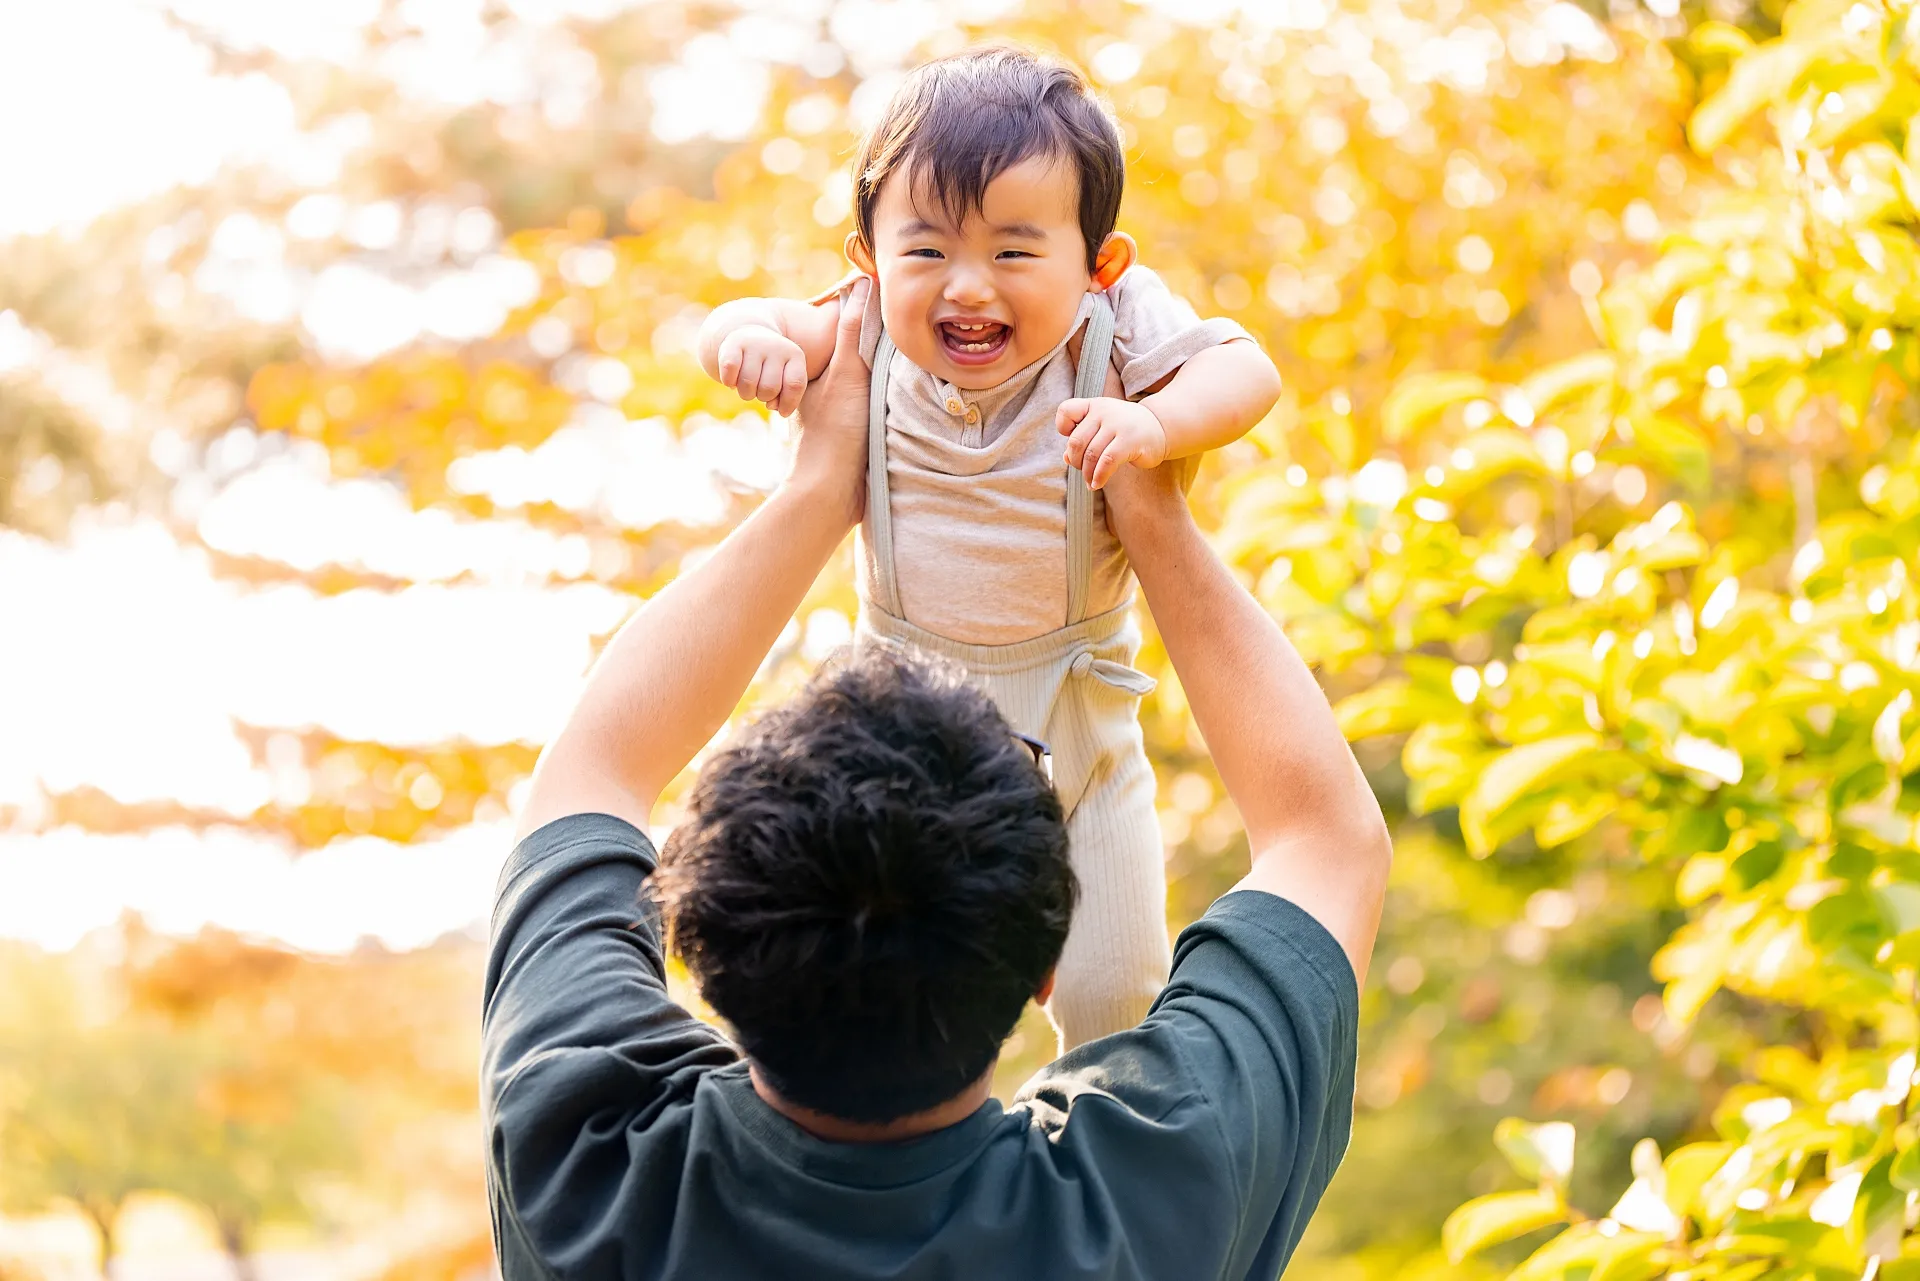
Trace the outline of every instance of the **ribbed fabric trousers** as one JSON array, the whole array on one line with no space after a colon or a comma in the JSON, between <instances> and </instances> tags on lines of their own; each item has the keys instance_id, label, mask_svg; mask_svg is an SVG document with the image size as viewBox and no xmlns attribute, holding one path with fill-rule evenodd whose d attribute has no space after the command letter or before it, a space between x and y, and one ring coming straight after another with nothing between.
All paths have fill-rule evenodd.
<instances>
[{"instance_id":1,"label":"ribbed fabric trousers","mask_svg":"<svg viewBox=\"0 0 1920 1281\"><path fill-rule=\"evenodd\" d=\"M1031 640L993 647L957 642L870 607L860 613L859 644L877 637L958 662L986 690L1014 729L1046 741L1052 752L1055 785L1067 814L1071 855L1080 895L1047 1010L1064 1050L1139 1023L1168 977L1170 966L1163 853L1155 805L1155 781L1137 718L1139 699L1155 682L1131 667L1141 642L1130 604Z\"/></svg>"}]
</instances>

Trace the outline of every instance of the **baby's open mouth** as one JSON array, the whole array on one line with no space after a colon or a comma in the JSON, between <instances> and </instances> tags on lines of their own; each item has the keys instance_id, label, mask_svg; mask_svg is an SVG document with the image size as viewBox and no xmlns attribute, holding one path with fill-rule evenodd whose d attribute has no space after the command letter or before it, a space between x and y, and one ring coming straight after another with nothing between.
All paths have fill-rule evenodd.
<instances>
[{"instance_id":1,"label":"baby's open mouth","mask_svg":"<svg viewBox=\"0 0 1920 1281\"><path fill-rule=\"evenodd\" d=\"M938 327L945 350L950 358L961 364L985 364L999 357L1007 345L1011 331L1010 326L997 322L983 321L963 324L952 322L941 323Z\"/></svg>"}]
</instances>

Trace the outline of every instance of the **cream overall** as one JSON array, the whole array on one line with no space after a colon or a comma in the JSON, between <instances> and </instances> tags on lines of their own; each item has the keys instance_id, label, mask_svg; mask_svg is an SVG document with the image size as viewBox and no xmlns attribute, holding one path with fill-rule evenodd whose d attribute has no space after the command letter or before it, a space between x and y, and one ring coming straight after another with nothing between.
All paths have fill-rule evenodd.
<instances>
[{"instance_id":1,"label":"cream overall","mask_svg":"<svg viewBox=\"0 0 1920 1281\"><path fill-rule=\"evenodd\" d=\"M959 662L983 685L1013 728L1050 744L1057 793L1068 815L1069 848L1081 891L1047 1011L1065 1048L1138 1024L1167 978L1170 967L1162 845L1155 807L1155 782L1137 719L1138 699L1156 683L1132 667L1141 639L1128 604L1087 617L1094 503L1081 472L1062 465L1066 511L1068 620L1062 629L1012 644L986 645L957 642L904 620L894 570L887 458L887 381L894 345L882 331L872 367L867 518L862 532L873 567L871 586L861 602L860 638L907 645ZM1101 396L1113 335L1113 314L1104 298L1096 298L1074 375L1077 396Z\"/></svg>"}]
</instances>

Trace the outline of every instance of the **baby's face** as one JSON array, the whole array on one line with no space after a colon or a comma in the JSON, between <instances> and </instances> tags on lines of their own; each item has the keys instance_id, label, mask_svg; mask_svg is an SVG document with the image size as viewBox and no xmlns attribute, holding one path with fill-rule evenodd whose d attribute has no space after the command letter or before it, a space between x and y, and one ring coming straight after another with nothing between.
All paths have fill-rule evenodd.
<instances>
[{"instance_id":1,"label":"baby's face","mask_svg":"<svg viewBox=\"0 0 1920 1281\"><path fill-rule=\"evenodd\" d=\"M914 193L905 173L886 181L874 209L874 254L883 319L892 341L916 366L960 388L977 391L995 386L1044 355L1066 337L1091 282L1077 208L1077 178L1071 161L1038 155L1009 168L987 185L981 211L956 227L926 193Z\"/></svg>"}]
</instances>

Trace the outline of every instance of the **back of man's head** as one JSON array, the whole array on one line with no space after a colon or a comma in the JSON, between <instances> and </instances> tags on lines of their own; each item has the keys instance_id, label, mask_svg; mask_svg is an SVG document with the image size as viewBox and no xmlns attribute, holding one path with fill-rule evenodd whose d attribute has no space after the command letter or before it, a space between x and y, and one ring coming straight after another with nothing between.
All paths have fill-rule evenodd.
<instances>
[{"instance_id":1,"label":"back of man's head","mask_svg":"<svg viewBox=\"0 0 1920 1281\"><path fill-rule=\"evenodd\" d=\"M839 1119L882 1122L929 1109L956 1096L989 1068L1018 1017L1060 958L1076 893L1062 809L1047 780L989 700L954 669L874 646L823 672L794 700L758 720L701 771L686 818L665 844L656 886L670 935L708 1002L726 1019L764 1077L788 1101Z\"/></svg>"}]
</instances>

